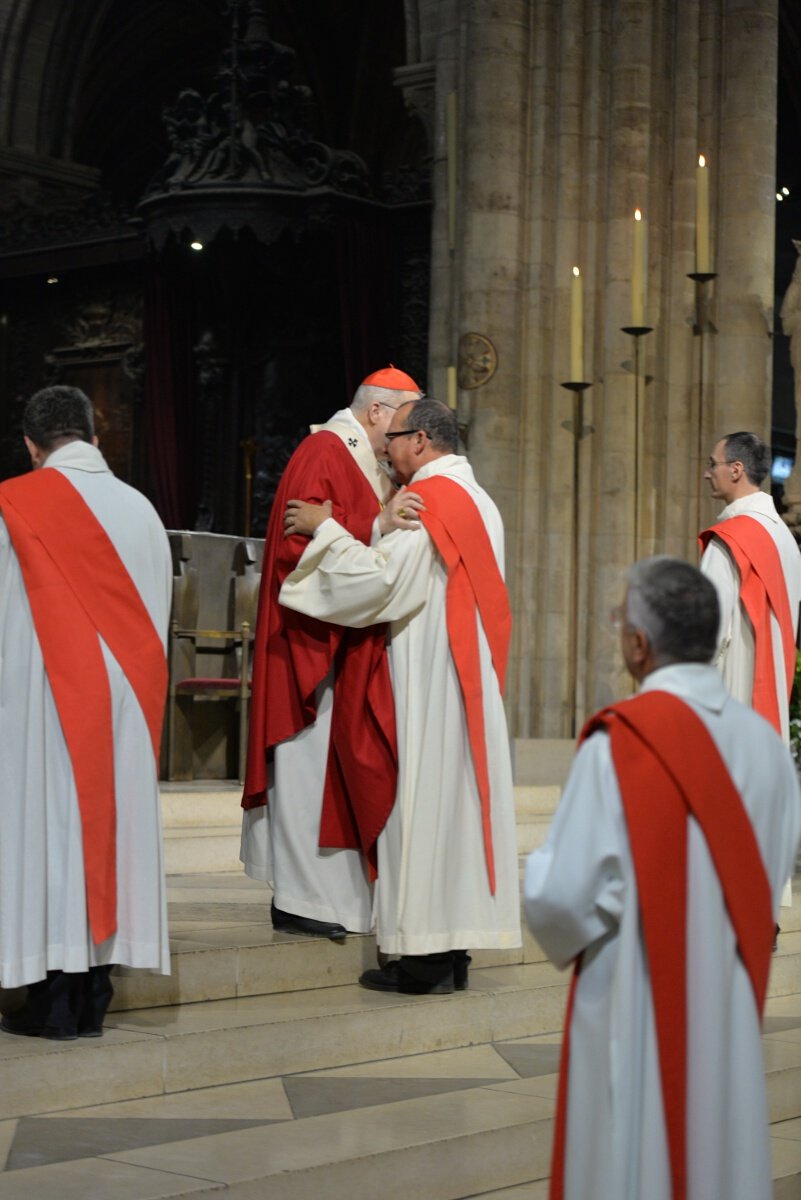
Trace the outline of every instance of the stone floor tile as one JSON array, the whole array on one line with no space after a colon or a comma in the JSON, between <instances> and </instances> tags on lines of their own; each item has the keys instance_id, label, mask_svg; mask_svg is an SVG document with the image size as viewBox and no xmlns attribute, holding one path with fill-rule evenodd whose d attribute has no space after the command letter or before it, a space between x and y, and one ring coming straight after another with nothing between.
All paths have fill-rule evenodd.
<instances>
[{"instance_id":1,"label":"stone floor tile","mask_svg":"<svg viewBox=\"0 0 801 1200\"><path fill-rule=\"evenodd\" d=\"M771 1136L771 1151L773 1174L774 1179L778 1179L784 1176L801 1174L801 1141ZM800 1188L797 1194L801 1194Z\"/></svg>"},{"instance_id":2,"label":"stone floor tile","mask_svg":"<svg viewBox=\"0 0 801 1200\"><path fill-rule=\"evenodd\" d=\"M782 1070L791 1067L801 1066L801 1041L787 1037L787 1030L782 1034L763 1038L763 1059L766 1071Z\"/></svg>"},{"instance_id":3,"label":"stone floor tile","mask_svg":"<svg viewBox=\"0 0 801 1200\"><path fill-rule=\"evenodd\" d=\"M174 1173L142 1168L108 1160L93 1158L0 1175L0 1200L170 1200L181 1197L213 1197L225 1193L224 1185L193 1176L181 1176Z\"/></svg>"},{"instance_id":4,"label":"stone floor tile","mask_svg":"<svg viewBox=\"0 0 801 1200\"><path fill-rule=\"evenodd\" d=\"M545 1179L523 1184L517 1186L475 1194L465 1200L548 1200L549 1188L549 1179Z\"/></svg>"},{"instance_id":5,"label":"stone floor tile","mask_svg":"<svg viewBox=\"0 0 801 1200\"><path fill-rule=\"evenodd\" d=\"M536 1097L523 1097L480 1088L450 1095L446 1105L437 1097L386 1104L370 1112L369 1138L365 1138L365 1120L363 1111L332 1114L263 1129L222 1134L197 1142L176 1143L112 1156L114 1160L184 1174L192 1170L198 1176L227 1182L277 1176L281 1173L322 1164L348 1162L355 1157L372 1156L418 1144L432 1144L447 1138L469 1138L483 1131L509 1129L550 1118L551 1105Z\"/></svg>"},{"instance_id":6,"label":"stone floor tile","mask_svg":"<svg viewBox=\"0 0 801 1200\"><path fill-rule=\"evenodd\" d=\"M431 1096L448 1097L442 1102L450 1102L451 1094L494 1082L493 1080L413 1077L395 1078L390 1076L353 1078L343 1075L332 1077L315 1074L284 1077L284 1086L295 1117L299 1119L335 1112L348 1112L360 1109L374 1109L382 1105Z\"/></svg>"},{"instance_id":7,"label":"stone floor tile","mask_svg":"<svg viewBox=\"0 0 801 1200\"><path fill-rule=\"evenodd\" d=\"M281 1079L270 1078L149 1097L138 1100L104 1104L56 1113L47 1113L52 1118L67 1118L74 1115L111 1118L122 1117L143 1117L163 1119L182 1118L199 1118L221 1116L228 1118L271 1120L292 1120L293 1116Z\"/></svg>"},{"instance_id":8,"label":"stone floor tile","mask_svg":"<svg viewBox=\"0 0 801 1200\"><path fill-rule=\"evenodd\" d=\"M263 1128L272 1123L253 1119L232 1119L219 1116L203 1118L149 1118L139 1117L109 1118L73 1115L61 1119L39 1116L20 1118L6 1161L6 1171L11 1172L63 1162L109 1155L121 1151L207 1137L244 1128Z\"/></svg>"},{"instance_id":9,"label":"stone floor tile","mask_svg":"<svg viewBox=\"0 0 801 1200\"><path fill-rule=\"evenodd\" d=\"M496 1090L524 1095L537 1096L550 1102L555 1105L558 1087L558 1074L552 1074L511 1081L494 1083L487 1085Z\"/></svg>"},{"instance_id":10,"label":"stone floor tile","mask_svg":"<svg viewBox=\"0 0 801 1200\"><path fill-rule=\"evenodd\" d=\"M514 1070L492 1045L476 1045L449 1050L413 1055L403 1058L385 1059L328 1070L314 1072L313 1077L339 1077L346 1076L351 1078L380 1076L405 1077L476 1079L495 1078L502 1080L518 1078Z\"/></svg>"},{"instance_id":11,"label":"stone floor tile","mask_svg":"<svg viewBox=\"0 0 801 1200\"><path fill-rule=\"evenodd\" d=\"M552 1042L544 1041L522 1044L511 1042L495 1044L497 1051L514 1069L521 1078L558 1073L561 1054L561 1040Z\"/></svg>"},{"instance_id":12,"label":"stone floor tile","mask_svg":"<svg viewBox=\"0 0 801 1200\"><path fill-rule=\"evenodd\" d=\"M777 1123L772 1126L770 1131L771 1137L786 1138L796 1141L801 1141L801 1118L798 1118Z\"/></svg>"},{"instance_id":13,"label":"stone floor tile","mask_svg":"<svg viewBox=\"0 0 801 1200\"><path fill-rule=\"evenodd\" d=\"M17 1119L12 1119L0 1122L0 1173L4 1170L9 1150L15 1135L17 1123Z\"/></svg>"}]
</instances>

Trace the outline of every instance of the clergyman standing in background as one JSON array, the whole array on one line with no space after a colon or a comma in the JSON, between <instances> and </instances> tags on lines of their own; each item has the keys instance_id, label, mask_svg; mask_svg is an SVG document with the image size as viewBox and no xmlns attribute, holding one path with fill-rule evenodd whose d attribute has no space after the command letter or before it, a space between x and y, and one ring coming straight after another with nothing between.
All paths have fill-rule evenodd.
<instances>
[{"instance_id":1,"label":"clergyman standing in background","mask_svg":"<svg viewBox=\"0 0 801 1200\"><path fill-rule=\"evenodd\" d=\"M634 565L619 615L622 656L641 692L598 713L588 723L546 841L527 861L524 888L526 917L535 936L557 967L576 966L565 1026L552 1162L551 1196L572 1200L708 1200L772 1200L772 1179L761 1033L775 918L784 881L792 870L801 832L801 796L794 763L778 735L762 717L730 696L711 661L717 646L719 611L715 589L698 569L675 558L653 558Z\"/></svg>"},{"instance_id":2,"label":"clergyman standing in background","mask_svg":"<svg viewBox=\"0 0 801 1200\"><path fill-rule=\"evenodd\" d=\"M789 699L795 671L796 644L801 596L801 551L770 496L760 488L770 471L770 448L755 433L739 432L720 438L710 456L704 476L709 482L712 497L726 504L714 525L699 535L702 552L700 568L716 587L722 615L715 663L733 697L757 709L789 743Z\"/></svg>"},{"instance_id":3,"label":"clergyman standing in background","mask_svg":"<svg viewBox=\"0 0 801 1200\"><path fill-rule=\"evenodd\" d=\"M112 993L111 964L169 972L170 967L158 773L158 758L167 680L165 651L172 589L171 557L166 532L147 498L112 475L96 443L91 402L79 389L57 385L34 394L24 410L23 429L34 471L0 484L0 759L0 982L5 989L29 984L24 1008L2 1018L5 1032L63 1040L100 1036Z\"/></svg>"}]
</instances>

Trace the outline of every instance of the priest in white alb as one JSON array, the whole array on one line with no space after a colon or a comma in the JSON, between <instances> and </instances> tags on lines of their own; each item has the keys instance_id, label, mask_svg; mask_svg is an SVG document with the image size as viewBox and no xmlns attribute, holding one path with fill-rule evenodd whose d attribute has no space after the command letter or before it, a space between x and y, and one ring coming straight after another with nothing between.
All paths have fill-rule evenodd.
<instances>
[{"instance_id":1,"label":"priest in white alb","mask_svg":"<svg viewBox=\"0 0 801 1200\"><path fill-rule=\"evenodd\" d=\"M330 508L289 502L286 519L287 534L312 534L312 541L281 588L280 602L291 609L354 628L389 622L388 651L395 703L398 750L397 798L378 840L378 877L375 902L377 939L380 950L391 957L386 967L366 971L359 980L369 988L416 993L447 993L467 986L470 948L511 948L521 944L515 818L509 745L502 698L510 626L509 607L503 579L503 528L496 505L478 484L466 459L456 453L458 436L454 413L433 399L398 408L386 436L397 482L410 485L409 510L418 514L423 528L395 530L369 547L358 542L330 516Z\"/></svg>"},{"instance_id":2,"label":"priest in white alb","mask_svg":"<svg viewBox=\"0 0 801 1200\"><path fill-rule=\"evenodd\" d=\"M23 428L34 471L0 483L0 759L0 984L4 989L29 985L25 1007L2 1018L5 1033L63 1040L100 1036L111 995L110 966L117 964L169 973L170 963L157 762L167 681L165 651L172 585L171 555L164 527L146 497L113 476L97 446L91 402L79 389L58 385L35 394L25 407Z\"/></svg>"},{"instance_id":3,"label":"priest in white alb","mask_svg":"<svg viewBox=\"0 0 801 1200\"><path fill-rule=\"evenodd\" d=\"M700 567L716 588L721 609L721 619L715 663L732 695L755 708L789 741L789 699L794 676L801 590L801 551L770 496L761 486L771 470L770 448L755 433L739 432L720 438L709 458L704 476L709 483L712 497L726 503L715 524L699 535L702 552Z\"/></svg>"},{"instance_id":4,"label":"priest in white alb","mask_svg":"<svg viewBox=\"0 0 801 1200\"><path fill-rule=\"evenodd\" d=\"M730 696L713 665L720 616L715 589L699 570L677 559L647 559L632 568L620 613L622 654L640 694L602 710L589 720L546 842L527 861L524 889L527 923L555 965L575 968L565 1025L550 1187L553 1200L772 1200L771 1164L761 1034L775 919L783 882L792 871L801 833L801 796L793 761L778 735L762 717Z\"/></svg>"}]
</instances>

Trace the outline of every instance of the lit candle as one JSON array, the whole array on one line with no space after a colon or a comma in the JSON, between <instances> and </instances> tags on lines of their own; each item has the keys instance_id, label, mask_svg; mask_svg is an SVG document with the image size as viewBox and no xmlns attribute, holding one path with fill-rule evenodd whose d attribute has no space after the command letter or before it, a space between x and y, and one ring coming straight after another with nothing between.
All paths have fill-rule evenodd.
<instances>
[{"instance_id":1,"label":"lit candle","mask_svg":"<svg viewBox=\"0 0 801 1200\"><path fill-rule=\"evenodd\" d=\"M456 410L457 406L457 374L455 366L447 366L447 401L449 409Z\"/></svg>"},{"instance_id":2,"label":"lit candle","mask_svg":"<svg viewBox=\"0 0 801 1200\"><path fill-rule=\"evenodd\" d=\"M571 284L570 360L570 382L583 382L583 283L578 266L574 266Z\"/></svg>"},{"instance_id":3,"label":"lit candle","mask_svg":"<svg viewBox=\"0 0 801 1200\"><path fill-rule=\"evenodd\" d=\"M645 323L647 238L646 223L639 208L634 213L632 257L631 296L631 326L637 328L643 328Z\"/></svg>"},{"instance_id":4,"label":"lit candle","mask_svg":"<svg viewBox=\"0 0 801 1200\"><path fill-rule=\"evenodd\" d=\"M709 184L708 169L704 155L699 155L698 164L696 171L696 257L695 272L706 274L710 272L709 234Z\"/></svg>"}]
</instances>

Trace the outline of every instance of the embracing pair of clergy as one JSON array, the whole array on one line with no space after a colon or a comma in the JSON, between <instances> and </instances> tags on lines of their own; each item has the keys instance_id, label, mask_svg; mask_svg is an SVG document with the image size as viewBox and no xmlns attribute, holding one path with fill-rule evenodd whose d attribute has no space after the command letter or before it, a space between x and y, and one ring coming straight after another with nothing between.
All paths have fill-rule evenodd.
<instances>
[{"instance_id":1,"label":"embracing pair of clergy","mask_svg":"<svg viewBox=\"0 0 801 1200\"><path fill-rule=\"evenodd\" d=\"M302 443L279 488L268 534L254 669L255 710L250 735L243 855L249 874L274 879L275 927L331 937L375 926L379 948L391 961L361 975L365 987L413 993L445 993L466 987L470 949L515 947L521 944L513 784L502 693L510 630L509 606L503 579L503 532L499 512L459 453L455 416L445 405L420 396L413 379L389 367L365 379L350 407ZM397 483L412 485L394 495L375 457L388 458ZM361 456L358 472L349 460Z\"/></svg>"}]
</instances>

